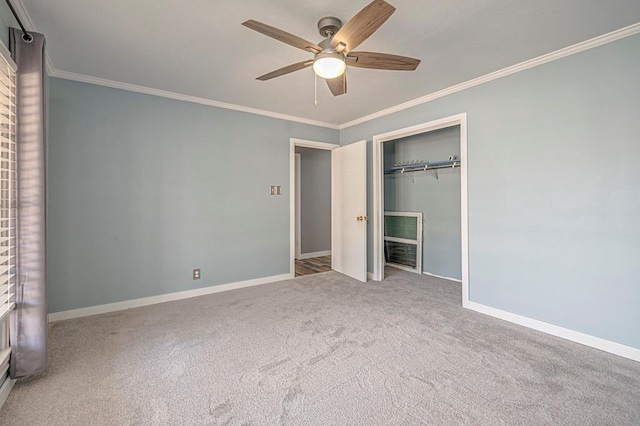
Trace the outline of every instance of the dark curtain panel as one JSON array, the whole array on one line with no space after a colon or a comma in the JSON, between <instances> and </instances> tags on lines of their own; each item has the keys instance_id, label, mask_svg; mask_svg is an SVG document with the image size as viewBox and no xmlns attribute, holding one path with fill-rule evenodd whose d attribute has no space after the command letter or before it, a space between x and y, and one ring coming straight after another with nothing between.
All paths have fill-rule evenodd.
<instances>
[{"instance_id":1,"label":"dark curtain panel","mask_svg":"<svg viewBox=\"0 0 640 426\"><path fill-rule=\"evenodd\" d=\"M45 84L46 80L45 63L45 38L42 34L32 33L34 41L27 43L22 38L22 31L12 28L10 32L10 49L13 57L18 66L17 79L17 108L18 222L17 226L18 244L17 251L16 308L11 317L10 342L12 349L10 372L12 378L23 377L41 373L46 370L47 353L46 349L47 331L45 242L45 148L46 126Z\"/></svg>"}]
</instances>

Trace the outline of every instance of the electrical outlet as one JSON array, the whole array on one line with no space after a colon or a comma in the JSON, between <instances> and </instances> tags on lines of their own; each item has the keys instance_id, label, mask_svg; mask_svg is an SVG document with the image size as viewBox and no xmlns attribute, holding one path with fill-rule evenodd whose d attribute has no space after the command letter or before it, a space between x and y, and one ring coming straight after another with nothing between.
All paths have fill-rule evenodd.
<instances>
[{"instance_id":1,"label":"electrical outlet","mask_svg":"<svg viewBox=\"0 0 640 426\"><path fill-rule=\"evenodd\" d=\"M193 280L199 280L201 277L201 271L198 267L198 269L193 269Z\"/></svg>"}]
</instances>

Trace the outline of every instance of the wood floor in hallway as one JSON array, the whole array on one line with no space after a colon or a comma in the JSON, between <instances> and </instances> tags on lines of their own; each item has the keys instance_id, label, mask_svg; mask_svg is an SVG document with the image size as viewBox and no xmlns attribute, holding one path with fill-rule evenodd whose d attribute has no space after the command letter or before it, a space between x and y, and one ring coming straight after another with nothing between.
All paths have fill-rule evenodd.
<instances>
[{"instance_id":1,"label":"wood floor in hallway","mask_svg":"<svg viewBox=\"0 0 640 426\"><path fill-rule=\"evenodd\" d=\"M295 261L295 276L301 276L310 275L323 272L327 272L331 270L331 255L319 257L306 259L300 259Z\"/></svg>"}]
</instances>

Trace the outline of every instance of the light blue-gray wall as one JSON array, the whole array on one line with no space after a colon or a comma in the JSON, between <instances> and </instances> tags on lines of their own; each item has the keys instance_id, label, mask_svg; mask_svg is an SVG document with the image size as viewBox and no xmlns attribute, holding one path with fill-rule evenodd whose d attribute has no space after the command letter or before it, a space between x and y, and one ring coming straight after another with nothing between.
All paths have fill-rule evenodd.
<instances>
[{"instance_id":1,"label":"light blue-gray wall","mask_svg":"<svg viewBox=\"0 0 640 426\"><path fill-rule=\"evenodd\" d=\"M423 231L422 270L428 273L461 280L461 196L460 169L438 169L436 178L433 172L424 171L399 174L387 174L384 179L385 201L385 211L423 212ZM384 162L387 167L397 162L416 161L441 161L460 154L460 127L456 126L384 143Z\"/></svg>"},{"instance_id":2,"label":"light blue-gray wall","mask_svg":"<svg viewBox=\"0 0 640 426\"><path fill-rule=\"evenodd\" d=\"M640 170L635 164L640 155L640 35L636 35L360 125L337 131L73 82L50 79L50 126L48 173L48 202L49 310L53 312L288 272L288 138L295 137L347 144L380 133L463 112L468 112L469 162L470 300L635 347L640 347L640 262L636 261L640 252ZM6 6L0 5L0 40L7 44L7 25L14 25ZM267 197L268 184L283 184L283 197ZM191 268L202 267L203 280L191 281Z\"/></svg>"},{"instance_id":3,"label":"light blue-gray wall","mask_svg":"<svg viewBox=\"0 0 640 426\"><path fill-rule=\"evenodd\" d=\"M301 147L296 147L295 152L301 154L301 178L301 254L305 254L331 250L331 151Z\"/></svg>"},{"instance_id":4,"label":"light blue-gray wall","mask_svg":"<svg viewBox=\"0 0 640 426\"><path fill-rule=\"evenodd\" d=\"M48 159L48 285L49 311L54 312L251 279L289 273L289 141L290 137L338 143L339 131L249 114L53 78L50 82L50 101ZM282 196L269 196L269 185L282 185ZM202 268L202 280L192 281L192 268Z\"/></svg>"},{"instance_id":5,"label":"light blue-gray wall","mask_svg":"<svg viewBox=\"0 0 640 426\"><path fill-rule=\"evenodd\" d=\"M634 347L640 348L640 169L637 165L640 151L640 35L635 35L417 106L391 115L342 130L340 136L342 145L363 139L372 140L373 135L464 112L468 112L468 185L470 296L472 301Z\"/></svg>"}]
</instances>

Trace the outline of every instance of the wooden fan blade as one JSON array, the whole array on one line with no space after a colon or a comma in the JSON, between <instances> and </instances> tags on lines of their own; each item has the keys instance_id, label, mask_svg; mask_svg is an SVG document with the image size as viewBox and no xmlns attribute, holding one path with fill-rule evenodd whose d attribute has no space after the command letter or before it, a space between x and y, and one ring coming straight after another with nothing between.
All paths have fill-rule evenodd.
<instances>
[{"instance_id":1,"label":"wooden fan blade","mask_svg":"<svg viewBox=\"0 0 640 426\"><path fill-rule=\"evenodd\" d=\"M340 29L333 37L331 41L331 45L334 49L341 43L345 45L344 51L348 52L357 47L370 36L393 14L396 9L391 5L383 0L375 0L359 12Z\"/></svg>"},{"instance_id":2,"label":"wooden fan blade","mask_svg":"<svg viewBox=\"0 0 640 426\"><path fill-rule=\"evenodd\" d=\"M300 49L309 51L313 53L318 53L322 50L320 47L313 43L279 29L254 20L248 20L242 23L242 25L249 28L275 39Z\"/></svg>"},{"instance_id":3,"label":"wooden fan blade","mask_svg":"<svg viewBox=\"0 0 640 426\"><path fill-rule=\"evenodd\" d=\"M334 96L338 96L346 93L347 89L346 72L339 77L331 79L326 79L327 84L330 90Z\"/></svg>"},{"instance_id":4,"label":"wooden fan blade","mask_svg":"<svg viewBox=\"0 0 640 426\"><path fill-rule=\"evenodd\" d=\"M388 70L394 70L411 71L415 70L421 61L418 59L396 55L374 52L350 52L347 56L346 64L350 66L373 69ZM349 60L349 58L353 58L356 60Z\"/></svg>"},{"instance_id":5,"label":"wooden fan blade","mask_svg":"<svg viewBox=\"0 0 640 426\"><path fill-rule=\"evenodd\" d=\"M292 64L271 72L267 74L257 77L257 80L265 81L270 79L291 73L308 67L313 64L313 60L308 60L293 64Z\"/></svg>"}]
</instances>

